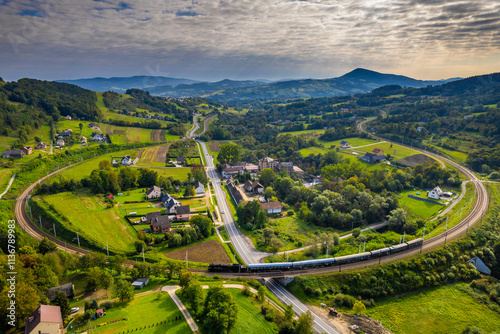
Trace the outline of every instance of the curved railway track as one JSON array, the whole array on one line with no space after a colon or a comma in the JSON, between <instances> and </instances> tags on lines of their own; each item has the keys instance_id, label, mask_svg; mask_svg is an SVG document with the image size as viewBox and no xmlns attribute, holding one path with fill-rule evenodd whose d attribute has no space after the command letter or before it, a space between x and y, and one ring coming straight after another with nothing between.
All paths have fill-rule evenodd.
<instances>
[{"instance_id":1,"label":"curved railway track","mask_svg":"<svg viewBox=\"0 0 500 334\"><path fill-rule=\"evenodd\" d=\"M476 205L463 220L443 233L425 240L421 249L412 250L391 255L378 259L369 260L338 266L322 268L317 268L295 272L286 272L286 276L292 276L325 273L369 266L375 264L388 262L424 251L445 243L450 239L458 237L467 231L469 227L481 219L482 215L487 211L489 201L487 191L482 182L475 176L473 172L462 166L448 159L433 153L415 148L412 149L434 157L455 167L469 179L474 184L477 197ZM51 173L41 179L28 187L18 198L15 207L15 214L17 222L21 228L34 238L40 240L46 237L57 244L58 249L71 253L80 255L91 253L91 251L69 244L56 238L52 235L40 229L37 224L32 221L29 216L26 209L28 200L32 191L37 184L56 174L69 166ZM366 132L362 126L374 119L370 119L361 122L357 124L358 131ZM256 275L232 274L227 273L223 276L246 276L250 277L257 276L261 277L261 274ZM277 272L276 274L268 273L265 277L282 277L284 273ZM375 138L403 146L408 147L408 146L397 143L371 134Z\"/></svg>"}]
</instances>

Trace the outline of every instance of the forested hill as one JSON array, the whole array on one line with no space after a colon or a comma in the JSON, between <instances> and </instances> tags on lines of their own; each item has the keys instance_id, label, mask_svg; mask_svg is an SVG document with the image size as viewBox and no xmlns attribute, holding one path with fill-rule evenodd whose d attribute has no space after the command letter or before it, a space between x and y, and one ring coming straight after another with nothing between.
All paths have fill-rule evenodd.
<instances>
[{"instance_id":1,"label":"forested hill","mask_svg":"<svg viewBox=\"0 0 500 334\"><path fill-rule=\"evenodd\" d=\"M425 87L431 85L440 85L451 80L457 80L458 78L445 80L433 81L428 81L418 80L399 75L385 74L364 69L356 69L340 77L321 80L311 79L286 81L251 87L224 90L213 94L206 98L220 102L233 102L281 100L297 98L326 97L348 95L370 92L375 89L387 85L398 85L406 87Z\"/></svg>"},{"instance_id":2,"label":"forested hill","mask_svg":"<svg viewBox=\"0 0 500 334\"><path fill-rule=\"evenodd\" d=\"M96 106L97 98L95 92L81 88L77 86L64 83L60 83L48 81L42 81L34 79L20 79L19 81L5 83L0 89L0 94L10 101L20 103L35 108L40 108L48 115L56 119L60 116L68 116L76 117L87 120L94 120L102 117L101 113Z\"/></svg>"}]
</instances>

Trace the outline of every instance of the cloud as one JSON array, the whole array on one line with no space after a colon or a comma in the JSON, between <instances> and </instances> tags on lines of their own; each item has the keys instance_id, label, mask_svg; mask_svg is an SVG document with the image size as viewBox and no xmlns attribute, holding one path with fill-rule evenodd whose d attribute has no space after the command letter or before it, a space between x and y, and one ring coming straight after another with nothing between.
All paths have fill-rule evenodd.
<instances>
[{"instance_id":1,"label":"cloud","mask_svg":"<svg viewBox=\"0 0 500 334\"><path fill-rule=\"evenodd\" d=\"M147 74L147 68L164 68L167 73L199 79L248 78L333 77L356 67L368 67L375 70L432 78L447 76L465 76L484 69L483 58L499 53L499 36L495 32L500 21L500 6L488 0L449 1L445 0L384 1L372 0L348 1L319 0L311 1L222 0L218 1L208 0L187 1L183 0L129 2L109 0L54 0L48 5L37 1L23 0L18 2L4 1L0 4L0 21L3 32L0 36L0 57L8 66L0 75L7 78L38 75L48 79L89 76ZM465 60L474 63L465 72L445 74L450 62L460 62ZM489 71L499 70L500 62L494 63L488 62Z\"/></svg>"}]
</instances>

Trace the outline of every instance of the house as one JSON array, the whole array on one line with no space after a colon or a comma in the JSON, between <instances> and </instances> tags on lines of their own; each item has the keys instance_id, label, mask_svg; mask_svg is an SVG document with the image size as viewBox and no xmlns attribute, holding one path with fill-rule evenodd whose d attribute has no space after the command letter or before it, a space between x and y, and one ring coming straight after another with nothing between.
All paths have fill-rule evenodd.
<instances>
[{"instance_id":1,"label":"house","mask_svg":"<svg viewBox=\"0 0 500 334\"><path fill-rule=\"evenodd\" d=\"M135 280L132 284L132 287L133 285L135 289L141 289L148 284L149 280L149 278L147 277L142 277L144 278L139 278Z\"/></svg>"},{"instance_id":2,"label":"house","mask_svg":"<svg viewBox=\"0 0 500 334\"><path fill-rule=\"evenodd\" d=\"M155 185L154 185L146 191L146 198L148 199L159 198L161 195L161 188ZM123 165L123 162L122 163Z\"/></svg>"},{"instance_id":3,"label":"house","mask_svg":"<svg viewBox=\"0 0 500 334\"><path fill-rule=\"evenodd\" d=\"M186 158L181 156L177 157L177 163L183 165L187 164L186 163Z\"/></svg>"},{"instance_id":4,"label":"house","mask_svg":"<svg viewBox=\"0 0 500 334\"><path fill-rule=\"evenodd\" d=\"M433 189L427 192L427 197L430 198L439 200L444 193L440 188L439 186L438 186Z\"/></svg>"},{"instance_id":5,"label":"house","mask_svg":"<svg viewBox=\"0 0 500 334\"><path fill-rule=\"evenodd\" d=\"M258 165L260 170L262 170L266 168L269 168L275 170L278 168L278 161L274 159L267 157L266 157L262 159L259 159Z\"/></svg>"},{"instance_id":6,"label":"house","mask_svg":"<svg viewBox=\"0 0 500 334\"><path fill-rule=\"evenodd\" d=\"M47 145L45 143L41 142L40 143L39 142L35 148L38 149L45 149Z\"/></svg>"},{"instance_id":7,"label":"house","mask_svg":"<svg viewBox=\"0 0 500 334\"><path fill-rule=\"evenodd\" d=\"M163 233L170 232L171 230L171 226L170 219L168 215L158 215L151 219L150 224L150 231L153 233Z\"/></svg>"},{"instance_id":8,"label":"house","mask_svg":"<svg viewBox=\"0 0 500 334\"><path fill-rule=\"evenodd\" d=\"M374 148L372 152L372 154L379 156L384 156L384 152L383 150L378 148Z\"/></svg>"},{"instance_id":9,"label":"house","mask_svg":"<svg viewBox=\"0 0 500 334\"><path fill-rule=\"evenodd\" d=\"M282 205L281 202L267 202L263 203L260 203L262 210L266 211L269 214L277 214L281 213L282 209Z\"/></svg>"},{"instance_id":10,"label":"house","mask_svg":"<svg viewBox=\"0 0 500 334\"><path fill-rule=\"evenodd\" d=\"M351 148L350 143L344 140L343 139L340 143L340 149L346 149Z\"/></svg>"},{"instance_id":11,"label":"house","mask_svg":"<svg viewBox=\"0 0 500 334\"><path fill-rule=\"evenodd\" d=\"M87 143L87 138L85 136L81 136L80 141L80 143L85 144Z\"/></svg>"},{"instance_id":12,"label":"house","mask_svg":"<svg viewBox=\"0 0 500 334\"><path fill-rule=\"evenodd\" d=\"M128 155L127 155L122 158L121 163L123 165L130 165L132 164L132 160L130 156Z\"/></svg>"},{"instance_id":13,"label":"house","mask_svg":"<svg viewBox=\"0 0 500 334\"><path fill-rule=\"evenodd\" d=\"M72 133L71 131L66 130L66 131L59 134L59 137L63 138L67 138L71 137Z\"/></svg>"},{"instance_id":14,"label":"house","mask_svg":"<svg viewBox=\"0 0 500 334\"><path fill-rule=\"evenodd\" d=\"M387 160L385 156L383 155L377 155L369 152L364 155L366 156L361 157L361 161L362 160L369 163L378 163Z\"/></svg>"},{"instance_id":15,"label":"house","mask_svg":"<svg viewBox=\"0 0 500 334\"><path fill-rule=\"evenodd\" d=\"M235 186L233 181L231 180L233 179L228 179L226 185L227 183L228 190L236 204L237 206L242 200L243 202L243 197L239 189Z\"/></svg>"},{"instance_id":16,"label":"house","mask_svg":"<svg viewBox=\"0 0 500 334\"><path fill-rule=\"evenodd\" d=\"M259 171L259 167L257 165L248 163L248 164L245 165L244 169L246 172L253 173L257 173Z\"/></svg>"},{"instance_id":17,"label":"house","mask_svg":"<svg viewBox=\"0 0 500 334\"><path fill-rule=\"evenodd\" d=\"M251 192L255 194L262 194L264 191L264 186L262 185L258 182L253 182L251 186Z\"/></svg>"},{"instance_id":18,"label":"house","mask_svg":"<svg viewBox=\"0 0 500 334\"><path fill-rule=\"evenodd\" d=\"M71 120L72 118L72 117L68 115L66 116L65 117L66 120Z\"/></svg>"},{"instance_id":19,"label":"house","mask_svg":"<svg viewBox=\"0 0 500 334\"><path fill-rule=\"evenodd\" d=\"M64 329L62 317L61 312L59 306L47 305L40 305L31 315L25 322L25 334L36 334L43 333L58 334L62 334Z\"/></svg>"},{"instance_id":20,"label":"house","mask_svg":"<svg viewBox=\"0 0 500 334\"><path fill-rule=\"evenodd\" d=\"M175 212L177 220L189 220L190 216L190 207L189 205L185 206L181 205L176 207Z\"/></svg>"},{"instance_id":21,"label":"house","mask_svg":"<svg viewBox=\"0 0 500 334\"><path fill-rule=\"evenodd\" d=\"M226 167L226 168L222 170L222 176L225 178L229 178L234 176L238 174L243 174L244 170L244 167L236 166L235 167L231 166L230 167Z\"/></svg>"},{"instance_id":22,"label":"house","mask_svg":"<svg viewBox=\"0 0 500 334\"><path fill-rule=\"evenodd\" d=\"M195 187L196 194L204 194L205 192L205 188L203 184L201 182L197 181L194 184L194 189Z\"/></svg>"},{"instance_id":23,"label":"house","mask_svg":"<svg viewBox=\"0 0 500 334\"><path fill-rule=\"evenodd\" d=\"M489 269L480 258L476 256L467 262L473 264L477 271L478 271L483 274L490 275L491 273L490 267Z\"/></svg>"},{"instance_id":24,"label":"house","mask_svg":"<svg viewBox=\"0 0 500 334\"><path fill-rule=\"evenodd\" d=\"M247 179L243 185L243 189L248 192L251 192L252 190L252 181L248 180Z\"/></svg>"},{"instance_id":25,"label":"house","mask_svg":"<svg viewBox=\"0 0 500 334\"><path fill-rule=\"evenodd\" d=\"M9 157L16 158L23 158L21 157L25 154L23 150L6 150L2 152L2 158L11 158Z\"/></svg>"},{"instance_id":26,"label":"house","mask_svg":"<svg viewBox=\"0 0 500 334\"><path fill-rule=\"evenodd\" d=\"M92 124L91 122L88 126L89 128L93 128L97 125L96 124L92 122Z\"/></svg>"},{"instance_id":27,"label":"house","mask_svg":"<svg viewBox=\"0 0 500 334\"><path fill-rule=\"evenodd\" d=\"M415 129L419 132L421 132L423 128L424 127L420 127L420 126Z\"/></svg>"},{"instance_id":28,"label":"house","mask_svg":"<svg viewBox=\"0 0 500 334\"><path fill-rule=\"evenodd\" d=\"M161 200L166 209L165 208L166 213L175 213L175 208L181 205L177 200L168 194L164 193L162 193L161 198Z\"/></svg>"},{"instance_id":29,"label":"house","mask_svg":"<svg viewBox=\"0 0 500 334\"><path fill-rule=\"evenodd\" d=\"M305 174L305 173L302 169L297 166L293 166L293 173L296 174Z\"/></svg>"},{"instance_id":30,"label":"house","mask_svg":"<svg viewBox=\"0 0 500 334\"><path fill-rule=\"evenodd\" d=\"M104 311L101 307L101 309L97 309L95 315L95 319L98 318L102 317L104 315Z\"/></svg>"},{"instance_id":31,"label":"house","mask_svg":"<svg viewBox=\"0 0 500 334\"><path fill-rule=\"evenodd\" d=\"M92 139L95 141L103 141L104 139L104 135L101 133L97 133L93 135L92 134Z\"/></svg>"},{"instance_id":32,"label":"house","mask_svg":"<svg viewBox=\"0 0 500 334\"><path fill-rule=\"evenodd\" d=\"M22 157L24 154L25 153L21 150L6 150L2 152L2 158L22 158Z\"/></svg>"},{"instance_id":33,"label":"house","mask_svg":"<svg viewBox=\"0 0 500 334\"><path fill-rule=\"evenodd\" d=\"M56 141L56 145L60 147L64 147L65 145L65 143L63 139L61 139L63 138L59 139Z\"/></svg>"},{"instance_id":34,"label":"house","mask_svg":"<svg viewBox=\"0 0 500 334\"><path fill-rule=\"evenodd\" d=\"M293 171L293 163L291 162L280 162L278 167L280 171L287 170L288 174L291 174Z\"/></svg>"},{"instance_id":35,"label":"house","mask_svg":"<svg viewBox=\"0 0 500 334\"><path fill-rule=\"evenodd\" d=\"M109 196L108 194L108 198L112 201L114 201L115 198L114 197L111 193Z\"/></svg>"},{"instance_id":36,"label":"house","mask_svg":"<svg viewBox=\"0 0 500 334\"><path fill-rule=\"evenodd\" d=\"M63 292L70 299L74 297L75 293L74 285L72 283L68 283L60 286L53 287L49 289L45 293L50 302L54 301L55 297L56 291Z\"/></svg>"},{"instance_id":37,"label":"house","mask_svg":"<svg viewBox=\"0 0 500 334\"><path fill-rule=\"evenodd\" d=\"M146 216L143 216L141 219L142 222L149 222L154 218L161 215L161 212L159 211L157 212L151 212L146 214Z\"/></svg>"},{"instance_id":38,"label":"house","mask_svg":"<svg viewBox=\"0 0 500 334\"><path fill-rule=\"evenodd\" d=\"M23 147L21 150L23 151L24 155L29 155L33 153L33 149L31 147L27 146Z\"/></svg>"}]
</instances>

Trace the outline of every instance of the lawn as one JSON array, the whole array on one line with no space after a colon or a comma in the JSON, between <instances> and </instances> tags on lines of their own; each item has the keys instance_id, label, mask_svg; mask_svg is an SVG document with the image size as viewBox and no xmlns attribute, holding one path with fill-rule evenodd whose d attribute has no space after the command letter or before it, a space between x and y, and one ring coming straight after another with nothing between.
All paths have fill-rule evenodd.
<instances>
[{"instance_id":1,"label":"lawn","mask_svg":"<svg viewBox=\"0 0 500 334\"><path fill-rule=\"evenodd\" d=\"M382 322L384 326L395 333L407 334L431 333L436 334L443 333L461 333L467 326L476 326L489 333L500 329L500 316L486 306L477 302L463 290L466 284L458 283L437 288L429 289L399 297L382 300L375 307L367 309L366 314L371 317Z\"/></svg>"},{"instance_id":2,"label":"lawn","mask_svg":"<svg viewBox=\"0 0 500 334\"><path fill-rule=\"evenodd\" d=\"M339 148L341 140L344 140L350 143L351 147L363 146L366 145L373 144L378 142L378 140L374 140L369 138L365 138L354 137L350 138L346 138L333 141L320 141L324 146L325 148L329 148L333 145L334 145Z\"/></svg>"},{"instance_id":3,"label":"lawn","mask_svg":"<svg viewBox=\"0 0 500 334\"><path fill-rule=\"evenodd\" d=\"M158 174L158 176L164 176L168 177L171 176L175 179L177 179L181 181L186 181L188 177L188 173L190 173L190 168L188 167L168 167L164 168L158 167L152 167L149 169L156 171Z\"/></svg>"},{"instance_id":4,"label":"lawn","mask_svg":"<svg viewBox=\"0 0 500 334\"><path fill-rule=\"evenodd\" d=\"M317 147L307 147L309 148L304 148L298 151L304 156L306 157L309 156L311 154L317 155L318 154L324 154L328 152L326 149Z\"/></svg>"},{"instance_id":5,"label":"lawn","mask_svg":"<svg viewBox=\"0 0 500 334\"><path fill-rule=\"evenodd\" d=\"M352 150L364 155L365 152L372 152L376 148L382 149L385 155L390 155L396 160L404 158L408 156L421 153L421 152L408 148L399 145L386 142L380 143L382 142L378 142L368 146L360 147L361 148L356 148Z\"/></svg>"},{"instance_id":6,"label":"lawn","mask_svg":"<svg viewBox=\"0 0 500 334\"><path fill-rule=\"evenodd\" d=\"M132 190L123 192L123 195L119 195L115 196L115 199L117 203L121 203L122 204L126 202L130 202L135 201L139 202L141 201L145 201L145 197L144 188L139 188Z\"/></svg>"},{"instance_id":7,"label":"lawn","mask_svg":"<svg viewBox=\"0 0 500 334\"><path fill-rule=\"evenodd\" d=\"M236 323L234 327L230 332L230 334L238 334L242 333L249 334L257 334L276 333L277 329L274 323L268 322L260 312L261 303L257 301L255 297L247 297L243 295L241 290L236 288L227 288L226 290L230 292L235 300L235 301L238 306L238 311ZM186 306L186 301L178 291L177 294ZM206 332L199 325L202 334ZM192 309L187 305L188 310L192 313ZM207 290L203 289L204 295L206 295Z\"/></svg>"},{"instance_id":8,"label":"lawn","mask_svg":"<svg viewBox=\"0 0 500 334\"><path fill-rule=\"evenodd\" d=\"M114 333L124 331L135 331L146 334L167 333L191 333L190 329L184 317L170 297L167 292L158 292L143 296L137 297L126 306L116 307L106 311L106 316L90 322L91 327L92 326L108 323L107 325L93 329L91 333ZM78 329L82 331L90 327L87 324ZM124 318L128 320L110 323Z\"/></svg>"},{"instance_id":9,"label":"lawn","mask_svg":"<svg viewBox=\"0 0 500 334\"><path fill-rule=\"evenodd\" d=\"M101 155L93 159L90 159L83 162L70 167L62 171L58 174L69 179L73 178L74 179L79 180L85 177L89 177L92 171L98 167L100 161L105 160L110 161L114 158L122 157L126 155L130 155L134 159L139 154L140 149L134 149L132 150L127 150Z\"/></svg>"},{"instance_id":10,"label":"lawn","mask_svg":"<svg viewBox=\"0 0 500 334\"><path fill-rule=\"evenodd\" d=\"M422 198L427 198L427 191L415 190L409 190L399 193L398 195L400 206L402 207L412 215L416 217L421 218L427 220L432 217L442 209L444 209L446 206L431 203L417 200L412 198L407 197L407 195L411 194L414 196ZM420 192L420 195L416 194Z\"/></svg>"},{"instance_id":11,"label":"lawn","mask_svg":"<svg viewBox=\"0 0 500 334\"><path fill-rule=\"evenodd\" d=\"M100 198L85 192L72 193L70 192L65 192L52 195L36 196L43 202L50 206L61 216L68 219L60 220L68 229L75 232L79 232L80 236L101 246L105 249L108 242L109 249L113 251L124 252L135 251L133 243L137 240L137 235L134 229L121 217L117 208L106 208L105 202Z\"/></svg>"}]
</instances>

